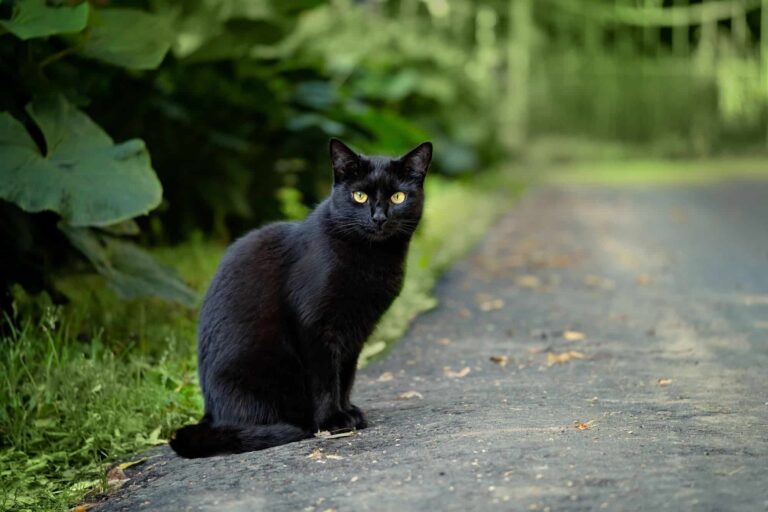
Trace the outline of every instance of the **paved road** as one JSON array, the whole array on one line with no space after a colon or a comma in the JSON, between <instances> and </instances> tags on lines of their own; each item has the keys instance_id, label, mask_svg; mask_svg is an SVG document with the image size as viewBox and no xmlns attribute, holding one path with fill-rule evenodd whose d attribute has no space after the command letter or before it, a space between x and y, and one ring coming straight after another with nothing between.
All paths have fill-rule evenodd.
<instances>
[{"instance_id":1,"label":"paved road","mask_svg":"<svg viewBox=\"0 0 768 512\"><path fill-rule=\"evenodd\" d=\"M540 189L517 202L472 256L449 272L438 288L439 308L419 318L390 357L363 370L356 388L356 403L368 410L371 427L355 436L331 440L311 440L256 453L194 461L180 460L161 449L120 492L98 510L324 511L407 510L768 510L768 184L742 183L704 187Z\"/></svg>"}]
</instances>

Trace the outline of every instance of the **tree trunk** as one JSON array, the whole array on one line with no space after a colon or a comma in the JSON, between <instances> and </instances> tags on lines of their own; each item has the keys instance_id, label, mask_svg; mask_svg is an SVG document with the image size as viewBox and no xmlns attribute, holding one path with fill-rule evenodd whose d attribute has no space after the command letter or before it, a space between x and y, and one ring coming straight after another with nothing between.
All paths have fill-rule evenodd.
<instances>
[{"instance_id":1,"label":"tree trunk","mask_svg":"<svg viewBox=\"0 0 768 512\"><path fill-rule=\"evenodd\" d=\"M672 40L674 54L680 57L688 57L690 49L689 40L689 26L685 25L681 25L673 27L673 42ZM683 7L688 5L688 0L674 0L674 7Z\"/></svg>"}]
</instances>

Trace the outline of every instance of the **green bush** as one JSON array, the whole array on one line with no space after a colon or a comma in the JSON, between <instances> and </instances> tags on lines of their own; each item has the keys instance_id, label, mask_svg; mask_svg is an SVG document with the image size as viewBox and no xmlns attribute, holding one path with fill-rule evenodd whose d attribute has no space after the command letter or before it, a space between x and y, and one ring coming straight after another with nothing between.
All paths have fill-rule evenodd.
<instances>
[{"instance_id":1,"label":"green bush","mask_svg":"<svg viewBox=\"0 0 768 512\"><path fill-rule=\"evenodd\" d=\"M170 270L157 264L134 243L176 243L201 230L223 240L269 219L298 217L327 193L330 175L327 153L328 137L342 137L363 151L396 154L428 138L438 142L436 171L456 174L484 167L499 157L497 93L500 89L464 72L465 63L474 59L472 41L433 26L429 15L406 20L392 13L343 2L260 0L113 1L109 2L13 0L0 7L0 69L9 77L0 94L0 212L3 234L14 246L3 254L2 288L17 281L31 291L53 288L53 278L81 270L96 270L124 297L154 295L192 305L197 298Z\"/></svg>"},{"instance_id":2,"label":"green bush","mask_svg":"<svg viewBox=\"0 0 768 512\"><path fill-rule=\"evenodd\" d=\"M16 281L33 290L50 287L50 275L55 267L68 263L76 252L107 280L116 292L127 298L149 295L155 295L192 305L195 295L166 268L161 266L134 244L122 240L121 235L134 235L139 231L133 217L147 213L161 203L162 189L143 141L134 139L118 144L92 119L64 96L77 96L70 88L74 84L51 79L44 68L72 53L129 69L144 69L158 66L171 44L170 30L164 17L137 10L116 8L96 10L87 3L58 3L41 0L21 0L11 3L9 16L0 21L2 42L0 64L11 80L0 96L0 141L0 216L11 248L3 252L1 285L5 291ZM48 41L54 35L62 41Z\"/></svg>"}]
</instances>

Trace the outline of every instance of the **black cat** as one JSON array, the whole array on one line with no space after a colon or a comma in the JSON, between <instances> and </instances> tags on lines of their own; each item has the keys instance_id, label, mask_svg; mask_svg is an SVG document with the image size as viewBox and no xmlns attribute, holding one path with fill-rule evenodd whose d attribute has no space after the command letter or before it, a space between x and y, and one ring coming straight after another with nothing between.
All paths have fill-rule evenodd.
<instances>
[{"instance_id":1,"label":"black cat","mask_svg":"<svg viewBox=\"0 0 768 512\"><path fill-rule=\"evenodd\" d=\"M424 143L399 159L358 155L335 138L329 143L334 176L333 192L302 223L278 222L248 233L232 245L223 258L205 298L199 317L199 377L205 401L205 415L199 424L179 428L169 444L182 457L198 457L258 450L311 437L317 430L361 429L367 426L363 412L349 401L360 350L377 322L401 290L408 244L421 216L424 202L423 184L432 155L432 143Z\"/></svg>"}]
</instances>

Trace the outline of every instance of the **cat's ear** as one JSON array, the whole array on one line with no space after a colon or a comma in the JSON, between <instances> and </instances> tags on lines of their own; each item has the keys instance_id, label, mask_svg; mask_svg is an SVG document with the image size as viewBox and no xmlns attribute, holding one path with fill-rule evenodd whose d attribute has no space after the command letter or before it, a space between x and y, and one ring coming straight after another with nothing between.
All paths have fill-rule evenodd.
<instances>
[{"instance_id":1,"label":"cat's ear","mask_svg":"<svg viewBox=\"0 0 768 512\"><path fill-rule=\"evenodd\" d=\"M407 171L408 172L418 178L423 180L426 174L432 158L432 153L433 147L431 142L424 142L409 152L400 159Z\"/></svg>"},{"instance_id":2,"label":"cat's ear","mask_svg":"<svg viewBox=\"0 0 768 512\"><path fill-rule=\"evenodd\" d=\"M349 174L357 169L359 162L359 156L341 141L335 138L331 138L329 145L330 158L334 172L335 182L343 181Z\"/></svg>"}]
</instances>

